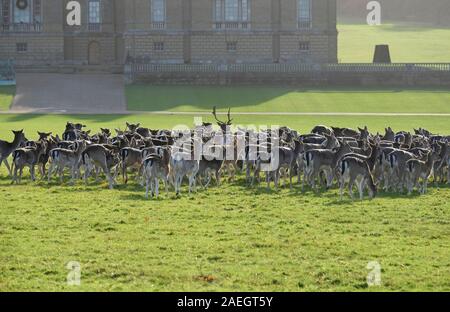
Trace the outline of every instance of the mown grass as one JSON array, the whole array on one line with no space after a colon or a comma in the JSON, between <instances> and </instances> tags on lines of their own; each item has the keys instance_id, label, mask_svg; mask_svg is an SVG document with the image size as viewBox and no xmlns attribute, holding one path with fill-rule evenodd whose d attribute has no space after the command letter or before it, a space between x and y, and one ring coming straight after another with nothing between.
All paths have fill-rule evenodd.
<instances>
[{"instance_id":1,"label":"mown grass","mask_svg":"<svg viewBox=\"0 0 450 312\"><path fill-rule=\"evenodd\" d=\"M51 184L41 181L34 184L25 180L22 186L12 186L3 166L0 170L0 196L2 200L0 224L0 290L67 291L270 291L363 291L382 290L389 291L450 290L450 236L450 189L443 185L424 196L413 196L382 194L377 199L362 201L338 200L337 191L333 190L316 195L308 191L303 194L299 188L266 191L265 187L247 188L241 175L235 183L225 182L221 188L213 187L188 197L185 189L181 198L163 194L159 200L145 201L143 188L132 183L109 191L105 182L97 186L92 180L87 188L79 181L75 186ZM2 115L0 119L0 138L8 137L7 129L24 128L31 138L36 129L60 132L66 120L82 121L95 130L100 126L120 126L125 120L140 121L146 126L169 127L177 123L192 122L190 116L68 116ZM309 130L319 119L283 116L268 121ZM368 261L378 261L382 269L382 286L367 287ZM78 261L81 265L81 287L67 286L68 261ZM410 128L417 125L415 119L384 118L385 124L394 123ZM448 119L438 122L439 118L430 118L427 125L443 132L448 131ZM262 122L266 116L236 116L236 122ZM381 126L383 120L365 118L364 123ZM338 122L356 123L362 121L338 118Z\"/></svg>"},{"instance_id":2,"label":"mown grass","mask_svg":"<svg viewBox=\"0 0 450 312\"><path fill-rule=\"evenodd\" d=\"M223 291L365 291L369 290L404 291L432 290L441 291L450 290L449 208L450 192L449 188L433 189L426 197L383 195L375 200L362 202L338 201L335 189L318 196L309 192L302 194L298 189L267 192L264 188L247 189L242 181L199 192L191 197L186 194L177 199L172 194L155 201L145 201L142 189L132 185L108 191L105 184L98 186L59 186L42 182L11 187L2 170L0 190L3 199L1 224L0 266L0 290L95 291ZM367 288L366 277L369 271L366 267L369 261L378 261L382 269L382 286ZM70 260L81 263L81 287L66 286L66 265Z\"/></svg>"},{"instance_id":3,"label":"mown grass","mask_svg":"<svg viewBox=\"0 0 450 312\"><path fill-rule=\"evenodd\" d=\"M415 113L450 113L450 88L435 89L355 88L315 88L307 89L288 87L252 86L167 86L131 85L126 87L126 94L129 111L210 111L211 107L226 108L230 107L237 112L365 112L376 113L385 112L398 113L402 112Z\"/></svg>"},{"instance_id":4,"label":"mown grass","mask_svg":"<svg viewBox=\"0 0 450 312\"><path fill-rule=\"evenodd\" d=\"M8 110L12 102L15 92L15 86L0 86L0 111L4 111Z\"/></svg>"},{"instance_id":5,"label":"mown grass","mask_svg":"<svg viewBox=\"0 0 450 312\"><path fill-rule=\"evenodd\" d=\"M339 23L338 28L339 33L338 42L339 47L338 54L339 62L346 63L363 63L372 62L374 53L375 45L380 44L389 44L392 61L402 63L412 63L416 62L431 63L450 62L450 28L439 28L423 25L400 23L383 22L381 26L370 26L366 24Z\"/></svg>"},{"instance_id":6,"label":"mown grass","mask_svg":"<svg viewBox=\"0 0 450 312\"><path fill-rule=\"evenodd\" d=\"M29 139L33 139L37 136L36 131L55 131L59 134L63 130L67 121L75 121L84 123L94 132L99 131L101 127L125 129L125 122L139 123L143 126L154 129L161 128L171 128L175 126L181 126L194 127L194 115L139 114L129 115L50 115L28 114L1 114L0 119L0 139L12 139L12 134L10 130L24 129ZM258 127L275 125L282 126L288 126L303 133L311 131L314 126L321 124L355 128L368 125L369 130L375 133L379 131L384 133L384 127L390 126L397 131L404 130L409 131L420 127L428 129L435 133L450 134L449 116L323 116L263 115L232 115L234 125L254 125ZM215 122L211 112L197 115L204 121ZM226 116L218 116L222 119L226 119Z\"/></svg>"}]
</instances>

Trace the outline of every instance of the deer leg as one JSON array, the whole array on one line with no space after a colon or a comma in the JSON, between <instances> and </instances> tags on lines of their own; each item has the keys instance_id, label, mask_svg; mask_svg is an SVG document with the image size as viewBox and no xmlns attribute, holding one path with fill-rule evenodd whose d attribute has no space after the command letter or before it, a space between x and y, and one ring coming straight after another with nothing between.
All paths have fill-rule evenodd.
<instances>
[{"instance_id":1,"label":"deer leg","mask_svg":"<svg viewBox=\"0 0 450 312\"><path fill-rule=\"evenodd\" d=\"M155 193L157 199L159 196L159 179L157 178L155 178Z\"/></svg>"},{"instance_id":2,"label":"deer leg","mask_svg":"<svg viewBox=\"0 0 450 312\"><path fill-rule=\"evenodd\" d=\"M148 193L149 195L150 180L147 176L146 181L146 189L145 198L147 199L149 198Z\"/></svg>"},{"instance_id":3,"label":"deer leg","mask_svg":"<svg viewBox=\"0 0 450 312\"><path fill-rule=\"evenodd\" d=\"M279 190L278 189L280 185L279 184L281 176L280 172L281 171L277 170L273 173L274 175L274 180L275 190ZM283 187L285 186L284 183L284 178L283 181Z\"/></svg>"},{"instance_id":4,"label":"deer leg","mask_svg":"<svg viewBox=\"0 0 450 312\"><path fill-rule=\"evenodd\" d=\"M180 193L181 178L183 178L178 175L176 175L175 178L175 183L174 187L175 186L176 195L177 197Z\"/></svg>"},{"instance_id":5,"label":"deer leg","mask_svg":"<svg viewBox=\"0 0 450 312\"><path fill-rule=\"evenodd\" d=\"M107 178L109 185L109 189L112 190L114 186L114 181L111 175L111 173L107 165L104 165L103 168L102 168Z\"/></svg>"},{"instance_id":6,"label":"deer leg","mask_svg":"<svg viewBox=\"0 0 450 312\"><path fill-rule=\"evenodd\" d=\"M447 169L447 184L449 184L450 186L450 163Z\"/></svg>"},{"instance_id":7,"label":"deer leg","mask_svg":"<svg viewBox=\"0 0 450 312\"><path fill-rule=\"evenodd\" d=\"M12 177L12 184L14 183L18 184L17 177L17 173L19 169L18 169L17 165L14 167L14 171Z\"/></svg>"},{"instance_id":8,"label":"deer leg","mask_svg":"<svg viewBox=\"0 0 450 312\"><path fill-rule=\"evenodd\" d=\"M35 166L33 165L30 166L30 171L31 179L34 183L35 180Z\"/></svg>"},{"instance_id":9,"label":"deer leg","mask_svg":"<svg viewBox=\"0 0 450 312\"><path fill-rule=\"evenodd\" d=\"M413 179L414 178L410 177L407 182L408 194L409 195L411 195L413 190L414 184Z\"/></svg>"},{"instance_id":10,"label":"deer leg","mask_svg":"<svg viewBox=\"0 0 450 312\"><path fill-rule=\"evenodd\" d=\"M47 178L48 178L48 182L49 184L51 180L51 176L54 170L54 163L52 162L49 168Z\"/></svg>"},{"instance_id":11,"label":"deer leg","mask_svg":"<svg viewBox=\"0 0 450 312\"><path fill-rule=\"evenodd\" d=\"M354 198L353 190L354 178L350 177L350 180L348 185L349 193L350 196L353 201Z\"/></svg>"},{"instance_id":12,"label":"deer leg","mask_svg":"<svg viewBox=\"0 0 450 312\"><path fill-rule=\"evenodd\" d=\"M21 181L23 173L23 168L22 166L19 170L19 183L20 185Z\"/></svg>"},{"instance_id":13,"label":"deer leg","mask_svg":"<svg viewBox=\"0 0 450 312\"><path fill-rule=\"evenodd\" d=\"M122 171L122 175L124 183L125 184L127 184L128 180L127 168L125 164L123 164Z\"/></svg>"},{"instance_id":14,"label":"deer leg","mask_svg":"<svg viewBox=\"0 0 450 312\"><path fill-rule=\"evenodd\" d=\"M345 184L345 180L343 174L340 179L340 199L342 202L343 198L344 188Z\"/></svg>"},{"instance_id":15,"label":"deer leg","mask_svg":"<svg viewBox=\"0 0 450 312\"><path fill-rule=\"evenodd\" d=\"M427 190L428 180L429 179L425 178L423 180L423 193L421 194L426 194Z\"/></svg>"},{"instance_id":16,"label":"deer leg","mask_svg":"<svg viewBox=\"0 0 450 312\"><path fill-rule=\"evenodd\" d=\"M12 171L7 159L8 158L6 158L2 159L2 160L6 167L9 173L9 176L12 176ZM0 163L1 165L1 160Z\"/></svg>"},{"instance_id":17,"label":"deer leg","mask_svg":"<svg viewBox=\"0 0 450 312\"><path fill-rule=\"evenodd\" d=\"M64 174L63 172L64 168L59 168L58 170L59 174L60 184L64 183L63 182L63 174Z\"/></svg>"},{"instance_id":18,"label":"deer leg","mask_svg":"<svg viewBox=\"0 0 450 312\"><path fill-rule=\"evenodd\" d=\"M220 181L221 177L220 172L218 169L215 173L216 177L216 182L217 186L220 186Z\"/></svg>"},{"instance_id":19,"label":"deer leg","mask_svg":"<svg viewBox=\"0 0 450 312\"><path fill-rule=\"evenodd\" d=\"M166 175L164 178L164 185L166 194L168 194L168 179Z\"/></svg>"},{"instance_id":20,"label":"deer leg","mask_svg":"<svg viewBox=\"0 0 450 312\"><path fill-rule=\"evenodd\" d=\"M362 201L364 197L364 193L363 195L364 189L364 185L365 179L363 179L365 178L361 179L361 181L357 184L360 197L361 202Z\"/></svg>"},{"instance_id":21,"label":"deer leg","mask_svg":"<svg viewBox=\"0 0 450 312\"><path fill-rule=\"evenodd\" d=\"M84 174L84 180L86 187L88 184L88 176L89 178L91 168L89 168L89 167L86 163Z\"/></svg>"}]
</instances>

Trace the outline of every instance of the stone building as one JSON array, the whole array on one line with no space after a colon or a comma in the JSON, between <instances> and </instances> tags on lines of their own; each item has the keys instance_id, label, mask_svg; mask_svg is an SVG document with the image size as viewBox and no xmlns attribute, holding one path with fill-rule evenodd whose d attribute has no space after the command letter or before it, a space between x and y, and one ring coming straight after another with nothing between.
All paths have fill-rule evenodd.
<instances>
[{"instance_id":1,"label":"stone building","mask_svg":"<svg viewBox=\"0 0 450 312\"><path fill-rule=\"evenodd\" d=\"M66 15L72 11L66 8L70 0L0 0L0 59L13 58L20 65L92 65L111 66L122 65L128 58L141 58L148 62L171 64L180 63L287 63L291 62L316 63L337 63L336 0L77 0L81 8L81 26L68 26Z\"/></svg>"}]
</instances>

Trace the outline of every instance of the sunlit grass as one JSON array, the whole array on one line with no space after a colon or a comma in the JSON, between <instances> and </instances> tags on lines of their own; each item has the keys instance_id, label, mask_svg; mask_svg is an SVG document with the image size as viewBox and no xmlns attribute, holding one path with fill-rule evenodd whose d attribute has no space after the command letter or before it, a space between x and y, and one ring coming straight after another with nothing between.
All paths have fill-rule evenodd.
<instances>
[{"instance_id":1,"label":"sunlit grass","mask_svg":"<svg viewBox=\"0 0 450 312\"><path fill-rule=\"evenodd\" d=\"M394 24L387 22L380 26L370 26L366 24L338 24L339 35L338 40L339 46L338 60L343 63L369 63L373 61L373 57L375 45L380 44L388 44L390 47L391 57L393 62L402 63L412 63L416 62L429 63L450 63L450 57L450 28L435 28L422 25Z\"/></svg>"},{"instance_id":2,"label":"sunlit grass","mask_svg":"<svg viewBox=\"0 0 450 312\"><path fill-rule=\"evenodd\" d=\"M12 103L13 98L15 93L15 87L13 86L0 86L0 111L4 111L9 109L9 108Z\"/></svg>"},{"instance_id":3,"label":"sunlit grass","mask_svg":"<svg viewBox=\"0 0 450 312\"><path fill-rule=\"evenodd\" d=\"M131 182L128 186L121 185L110 192L106 183L95 184L92 180L87 188L81 181L70 187L67 180L62 186L44 181L29 183L27 171L22 185L11 185L5 169L0 167L0 242L0 291L30 290L69 291L142 291L362 291L383 290L387 291L450 290L450 249L448 244L450 232L450 190L447 186L430 187L430 193L424 196L383 194L371 201L339 201L336 188L317 195L308 190L303 194L299 188L266 191L265 185L248 189L241 174L235 183L225 181L220 188L212 187L189 196L185 187L181 198L175 198L173 191L157 200L145 201L143 188ZM190 116L68 116L0 115L0 138L10 138L9 129L24 128L28 138L34 138L37 129L61 133L66 120L81 121L95 131L100 127L123 127L125 120L142 122L143 127L169 127L180 123L193 124ZM349 118L295 117L236 116L236 122L289 125L308 132L315 123L346 125L369 124L372 128L387 125L411 128L420 122L436 131L449 131L448 119L366 118L359 120ZM368 288L366 281L368 261L379 261L382 271L382 286ZM67 286L66 279L68 272L66 265L71 260L81 264L81 287Z\"/></svg>"}]
</instances>

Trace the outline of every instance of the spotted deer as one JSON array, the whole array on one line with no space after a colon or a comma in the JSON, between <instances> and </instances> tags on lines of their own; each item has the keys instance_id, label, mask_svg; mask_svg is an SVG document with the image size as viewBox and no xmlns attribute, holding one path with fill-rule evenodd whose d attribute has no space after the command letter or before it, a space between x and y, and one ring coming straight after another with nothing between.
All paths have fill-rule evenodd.
<instances>
[{"instance_id":1,"label":"spotted deer","mask_svg":"<svg viewBox=\"0 0 450 312\"><path fill-rule=\"evenodd\" d=\"M152 199L155 195L157 199L159 195L159 181L162 180L164 184L166 195L168 192L169 176L170 170L169 166L170 160L170 153L169 149L165 148L157 148L157 154L151 154L146 157L143 162L144 173L144 177L146 182L146 198L149 199L149 189L151 189L151 193Z\"/></svg>"},{"instance_id":2,"label":"spotted deer","mask_svg":"<svg viewBox=\"0 0 450 312\"><path fill-rule=\"evenodd\" d=\"M115 150L107 149L104 145L94 144L95 145L88 146L82 153L81 159L85 168L84 176L84 180L86 185L88 184L88 178L91 173L93 169L95 169L96 175L96 180L98 183L99 177L99 173L100 169L103 171L107 179L110 189L114 189L113 188L115 184L115 179L118 173L119 158L118 154L113 151ZM115 168L116 168L114 175L110 172Z\"/></svg>"},{"instance_id":3,"label":"spotted deer","mask_svg":"<svg viewBox=\"0 0 450 312\"><path fill-rule=\"evenodd\" d=\"M346 154L350 153L352 151L349 145L344 143L338 148L334 150L327 150L321 149L311 150L305 153L304 156L305 167L304 172L304 177L302 185L302 189L304 189L304 182L311 184L312 188L315 189L315 182L321 172L323 171L325 172L326 182L327 188L331 187L333 182L334 174L334 170L337 165L340 158Z\"/></svg>"},{"instance_id":4,"label":"spotted deer","mask_svg":"<svg viewBox=\"0 0 450 312\"><path fill-rule=\"evenodd\" d=\"M75 141L73 144L73 149L69 149L57 148L50 151L51 164L48 173L48 182L50 183L52 175L58 169L59 178L61 184L63 181L63 174L65 168L69 168L71 173L71 184L74 184L76 178L79 173L79 168L81 164L81 155L86 147L86 143L83 139L82 141Z\"/></svg>"},{"instance_id":5,"label":"spotted deer","mask_svg":"<svg viewBox=\"0 0 450 312\"><path fill-rule=\"evenodd\" d=\"M38 163L41 156L45 154L47 146L47 143L44 141L38 141L33 144L33 146L16 149L13 153L13 178L12 183L20 184L22 178L23 168L27 165L30 169L31 180L35 182L35 167Z\"/></svg>"},{"instance_id":6,"label":"spotted deer","mask_svg":"<svg viewBox=\"0 0 450 312\"><path fill-rule=\"evenodd\" d=\"M175 191L177 196L180 194L183 177L187 177L189 181L189 195L193 191L195 191L196 183L196 176L199 169L199 160L194 159L191 153L183 151L176 151L171 155L170 162L170 167L172 179L174 183Z\"/></svg>"},{"instance_id":7,"label":"spotted deer","mask_svg":"<svg viewBox=\"0 0 450 312\"><path fill-rule=\"evenodd\" d=\"M360 196L360 200L363 200L364 186L367 185L369 189L369 194L370 198L376 197L377 190L372 176L370 171L369 166L366 161L353 157L347 157L342 161L341 165L340 188L340 195L341 201L343 198L344 188L346 181L348 184L349 194L352 200L354 199L353 190L353 186L356 182Z\"/></svg>"},{"instance_id":8,"label":"spotted deer","mask_svg":"<svg viewBox=\"0 0 450 312\"><path fill-rule=\"evenodd\" d=\"M125 184L129 183L128 182L128 168L132 168L137 170L136 180L139 181L141 172L140 171L143 159L142 151L141 150L136 148L126 147L127 148L122 148L120 152L121 163L122 177Z\"/></svg>"},{"instance_id":9,"label":"spotted deer","mask_svg":"<svg viewBox=\"0 0 450 312\"><path fill-rule=\"evenodd\" d=\"M406 162L407 176L407 183L408 195L410 195L416 186L421 194L425 194L427 190L428 180L432 172L433 167L434 163L437 159L437 155L432 151L430 151L427 156L425 161L417 159L410 159ZM422 179L422 185L420 185L419 180Z\"/></svg>"}]
</instances>

